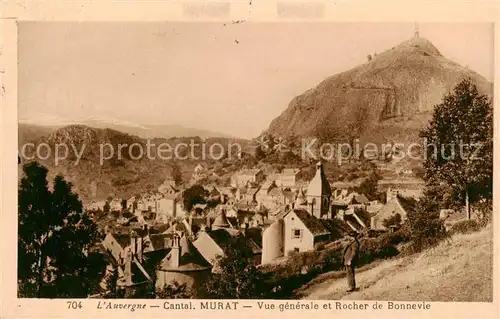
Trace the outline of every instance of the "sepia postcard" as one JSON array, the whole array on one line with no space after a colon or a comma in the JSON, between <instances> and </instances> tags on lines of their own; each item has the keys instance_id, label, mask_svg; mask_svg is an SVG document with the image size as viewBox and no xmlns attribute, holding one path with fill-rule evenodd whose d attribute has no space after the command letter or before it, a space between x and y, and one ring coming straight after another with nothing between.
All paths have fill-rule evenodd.
<instances>
[{"instance_id":1,"label":"sepia postcard","mask_svg":"<svg viewBox=\"0 0 500 319\"><path fill-rule=\"evenodd\" d=\"M250 2L8 2L3 6L0 63L2 82L1 318L74 317L285 317L398 318L493 318L498 316L496 238L498 199L494 194L494 140L498 135L494 104L498 34L498 3L426 2L298 2Z\"/></svg>"}]
</instances>

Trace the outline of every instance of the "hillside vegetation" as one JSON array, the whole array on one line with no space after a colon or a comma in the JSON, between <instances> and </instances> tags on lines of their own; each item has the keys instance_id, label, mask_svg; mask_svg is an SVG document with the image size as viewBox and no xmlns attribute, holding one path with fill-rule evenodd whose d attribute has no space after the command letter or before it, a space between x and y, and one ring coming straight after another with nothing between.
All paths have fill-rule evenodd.
<instances>
[{"instance_id":1,"label":"hillside vegetation","mask_svg":"<svg viewBox=\"0 0 500 319\"><path fill-rule=\"evenodd\" d=\"M493 298L493 230L491 224L486 229L470 234L458 234L434 247L419 254L383 261L358 270L356 277L360 290L353 293L346 293L346 280L341 272L335 272L323 274L304 287L300 293L307 299L330 299L383 300L406 301L410 300L433 301L459 301L492 302Z\"/></svg>"},{"instance_id":2,"label":"hillside vegetation","mask_svg":"<svg viewBox=\"0 0 500 319\"><path fill-rule=\"evenodd\" d=\"M75 191L85 200L102 200L108 197L125 198L141 193L156 190L170 174L174 161L168 158L169 153L157 154L159 144L166 143L173 149L180 143L188 145L192 142L198 145L205 142L207 150L212 143L219 143L224 146L234 141L238 142L244 147L249 141L223 138L209 138L203 141L199 136L190 137L158 138L149 140L151 153L150 159L147 154L147 144L148 140L112 129L106 128L96 128L83 125L70 125L59 128L46 129L42 127L25 124L20 124L18 146L32 141L35 147L44 144L50 145L51 153L49 157L45 159L47 149L42 147L39 156L36 160L49 169L49 181L60 173L69 181L73 183ZM180 149L179 156L187 156L186 160L176 160L182 171L183 181L189 182L195 166L202 161L208 168L215 167L214 160L201 160L202 151L201 146L197 146L192 156L189 148ZM56 165L55 158L56 145L60 145L67 145L68 149L67 157L60 159ZM34 156L34 149L31 145L26 151L27 156ZM65 151L63 146L60 146L59 153L62 158ZM119 157L119 145L126 145ZM100 161L101 145L103 149L103 160L101 165ZM228 171L237 170L237 165L233 165ZM83 154L80 159L75 152ZM139 145L144 153L141 157ZM21 177L21 166L19 166L19 176ZM112 148L115 154L109 153ZM129 148L133 143L137 146ZM23 159L23 164L29 160Z\"/></svg>"}]
</instances>

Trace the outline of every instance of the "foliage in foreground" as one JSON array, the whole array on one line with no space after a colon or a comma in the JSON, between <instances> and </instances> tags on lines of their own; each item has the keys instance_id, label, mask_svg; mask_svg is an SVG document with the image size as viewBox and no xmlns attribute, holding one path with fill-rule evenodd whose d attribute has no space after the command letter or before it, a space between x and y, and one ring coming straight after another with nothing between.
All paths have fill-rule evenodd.
<instances>
[{"instance_id":1,"label":"foliage in foreground","mask_svg":"<svg viewBox=\"0 0 500 319\"><path fill-rule=\"evenodd\" d=\"M20 297L53 298L70 298L87 297L97 286L105 266L99 255L88 253L90 247L100 239L97 226L83 210L78 195L72 192L72 186L60 174L54 179L53 186L50 191L47 180L47 169L36 162L26 164L23 168L24 176L20 182L18 192L18 293Z\"/></svg>"},{"instance_id":2,"label":"foliage in foreground","mask_svg":"<svg viewBox=\"0 0 500 319\"><path fill-rule=\"evenodd\" d=\"M204 284L201 288L200 294L205 298L216 299L254 299L265 298L266 292L265 275L255 266L254 255L250 247L248 247L245 238L240 236L233 239L224 249L225 255L218 257L216 264L219 271L213 274Z\"/></svg>"},{"instance_id":3,"label":"foliage in foreground","mask_svg":"<svg viewBox=\"0 0 500 319\"><path fill-rule=\"evenodd\" d=\"M479 223L474 220L463 220L453 225L449 231L450 234L468 234L474 232L479 231L481 227L480 227Z\"/></svg>"},{"instance_id":4,"label":"foliage in foreground","mask_svg":"<svg viewBox=\"0 0 500 319\"><path fill-rule=\"evenodd\" d=\"M466 211L470 217L470 205L484 199L491 199L493 192L493 109L491 100L486 96L480 94L470 79L464 79L454 88L453 92L444 96L442 103L434 107L433 117L429 124L421 133L421 137L426 139L427 144L426 155L424 165L425 171L424 178L428 184L444 183L448 187L452 208L459 209L465 206Z\"/></svg>"}]
</instances>

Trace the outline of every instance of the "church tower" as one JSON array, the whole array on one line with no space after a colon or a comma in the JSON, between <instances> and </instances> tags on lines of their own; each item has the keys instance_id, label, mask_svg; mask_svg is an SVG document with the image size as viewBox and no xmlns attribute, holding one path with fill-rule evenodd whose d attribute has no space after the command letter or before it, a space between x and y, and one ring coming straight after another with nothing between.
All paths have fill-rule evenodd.
<instances>
[{"instance_id":1,"label":"church tower","mask_svg":"<svg viewBox=\"0 0 500 319\"><path fill-rule=\"evenodd\" d=\"M321 162L318 162L316 166L317 167L315 176L310 182L307 188L307 209L310 214L318 218L321 218L328 215L330 208L330 202L332 194L330 186L328 180L327 180L323 170L323 166Z\"/></svg>"}]
</instances>

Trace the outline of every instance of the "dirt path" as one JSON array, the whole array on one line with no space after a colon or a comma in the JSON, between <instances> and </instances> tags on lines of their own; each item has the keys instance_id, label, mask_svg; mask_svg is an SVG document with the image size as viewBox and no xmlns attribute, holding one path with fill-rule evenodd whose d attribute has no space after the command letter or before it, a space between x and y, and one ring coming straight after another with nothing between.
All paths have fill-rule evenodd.
<instances>
[{"instance_id":1,"label":"dirt path","mask_svg":"<svg viewBox=\"0 0 500 319\"><path fill-rule=\"evenodd\" d=\"M327 274L318 278L302 289L301 294L307 299L324 299L391 300L400 301L411 300L434 301L476 301L491 302L493 297L493 238L491 226L480 232L467 235L458 235L432 249L416 255L381 262L369 268L361 269L357 272L356 279L360 290L352 293L346 293L347 285L346 280L340 272Z\"/></svg>"}]
</instances>

